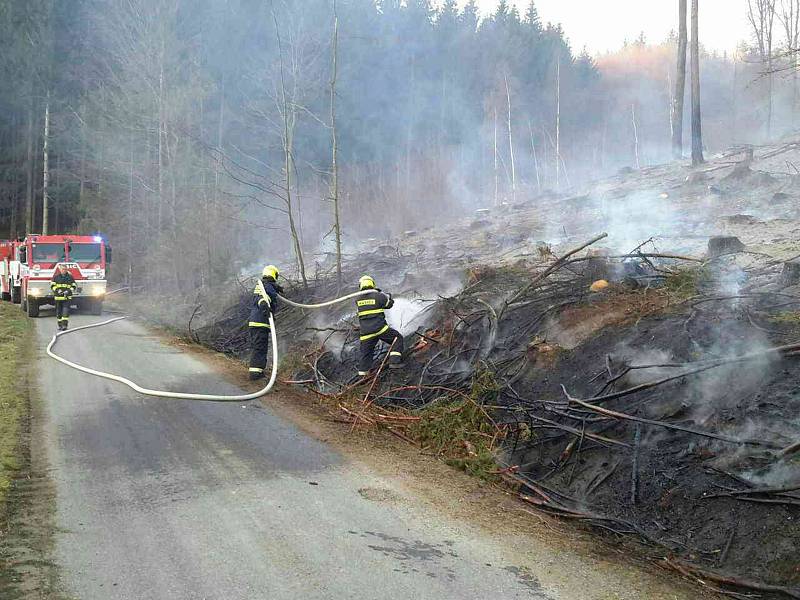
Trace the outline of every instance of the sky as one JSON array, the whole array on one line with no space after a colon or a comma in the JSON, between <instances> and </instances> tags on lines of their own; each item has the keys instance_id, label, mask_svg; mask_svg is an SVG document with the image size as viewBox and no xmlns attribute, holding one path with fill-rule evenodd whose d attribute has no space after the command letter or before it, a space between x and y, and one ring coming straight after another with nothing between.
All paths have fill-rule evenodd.
<instances>
[{"instance_id":1,"label":"sky","mask_svg":"<svg viewBox=\"0 0 800 600\"><path fill-rule=\"evenodd\" d=\"M592 55L618 49L626 40L633 41L642 31L648 41L655 42L663 40L672 29L677 29L677 0L535 0L542 22L561 23L574 51L579 51L585 46ZM750 39L749 24L747 20L747 0L699 0L700 24L700 41L710 50L721 52L734 50L739 42ZM498 0L476 0L482 11L490 12L497 6ZM510 0L523 15L530 0Z\"/></svg>"}]
</instances>

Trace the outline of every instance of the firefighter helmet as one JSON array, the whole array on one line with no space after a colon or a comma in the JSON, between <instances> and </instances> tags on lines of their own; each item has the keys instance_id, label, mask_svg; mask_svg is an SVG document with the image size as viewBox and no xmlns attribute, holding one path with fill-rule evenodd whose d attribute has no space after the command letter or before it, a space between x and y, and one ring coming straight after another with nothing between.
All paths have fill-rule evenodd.
<instances>
[{"instance_id":1,"label":"firefighter helmet","mask_svg":"<svg viewBox=\"0 0 800 600\"><path fill-rule=\"evenodd\" d=\"M279 271L277 267L273 265L268 265L264 267L262 273L262 277L270 277L276 281L279 275Z\"/></svg>"},{"instance_id":2,"label":"firefighter helmet","mask_svg":"<svg viewBox=\"0 0 800 600\"><path fill-rule=\"evenodd\" d=\"M359 290L372 289L376 287L375 280L371 276L367 275L363 275L359 280Z\"/></svg>"}]
</instances>

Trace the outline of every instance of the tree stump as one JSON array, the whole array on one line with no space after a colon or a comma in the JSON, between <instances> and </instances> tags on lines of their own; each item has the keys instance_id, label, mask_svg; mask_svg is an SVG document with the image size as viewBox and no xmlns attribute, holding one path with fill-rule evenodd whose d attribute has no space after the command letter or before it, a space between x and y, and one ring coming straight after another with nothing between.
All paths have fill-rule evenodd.
<instances>
[{"instance_id":1,"label":"tree stump","mask_svg":"<svg viewBox=\"0 0 800 600\"><path fill-rule=\"evenodd\" d=\"M600 280L607 280L612 278L613 273L611 264L608 258L611 252L607 248L592 249L587 253L590 258L586 260L583 275L593 281Z\"/></svg>"},{"instance_id":2,"label":"tree stump","mask_svg":"<svg viewBox=\"0 0 800 600\"><path fill-rule=\"evenodd\" d=\"M795 259L790 261L784 262L780 280L782 285L787 287L800 283L800 259Z\"/></svg>"},{"instance_id":3,"label":"tree stump","mask_svg":"<svg viewBox=\"0 0 800 600\"><path fill-rule=\"evenodd\" d=\"M708 243L707 256L710 258L716 258L722 255L744 251L745 246L736 236L716 236L709 239Z\"/></svg>"}]
</instances>

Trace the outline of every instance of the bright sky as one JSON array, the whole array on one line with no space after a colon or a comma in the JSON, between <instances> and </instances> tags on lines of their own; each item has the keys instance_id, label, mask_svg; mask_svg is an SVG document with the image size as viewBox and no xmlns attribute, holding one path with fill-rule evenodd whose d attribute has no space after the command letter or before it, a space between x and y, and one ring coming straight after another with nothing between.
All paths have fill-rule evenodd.
<instances>
[{"instance_id":1,"label":"bright sky","mask_svg":"<svg viewBox=\"0 0 800 600\"><path fill-rule=\"evenodd\" d=\"M672 29L677 29L677 0L535 0L542 22L561 23L575 51L580 51L585 45L592 54L618 49L627 38L631 42L643 31L647 40L657 42L665 38ZM700 40L707 48L721 52L733 50L740 41L751 39L747 17L747 0L699 0L700 22ZM482 11L491 12L497 6L498 0L477 0ZM530 0L510 0L523 15Z\"/></svg>"}]
</instances>

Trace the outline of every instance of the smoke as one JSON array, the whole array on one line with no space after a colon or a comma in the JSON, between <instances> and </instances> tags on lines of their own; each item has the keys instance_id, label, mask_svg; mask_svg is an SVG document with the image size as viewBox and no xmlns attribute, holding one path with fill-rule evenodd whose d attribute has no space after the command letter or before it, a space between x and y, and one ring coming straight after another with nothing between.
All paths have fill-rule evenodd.
<instances>
[{"instance_id":1,"label":"smoke","mask_svg":"<svg viewBox=\"0 0 800 600\"><path fill-rule=\"evenodd\" d=\"M800 484L800 465L787 462L783 462L766 469L752 470L745 472L741 475L756 487L773 487L784 486L794 484Z\"/></svg>"},{"instance_id":2,"label":"smoke","mask_svg":"<svg viewBox=\"0 0 800 600\"><path fill-rule=\"evenodd\" d=\"M649 347L642 348L623 343L617 347L612 356L612 360L620 369L619 365L637 366L660 365L669 364L675 362L671 351ZM633 386L658 379L676 373L674 368L657 367L644 369L632 369L625 377L626 383Z\"/></svg>"},{"instance_id":3,"label":"smoke","mask_svg":"<svg viewBox=\"0 0 800 600\"><path fill-rule=\"evenodd\" d=\"M418 319L423 311L432 304L432 301L428 301L413 299L399 298L395 298L393 307L386 312L387 323L395 329L405 336L415 331L421 323Z\"/></svg>"}]
</instances>

